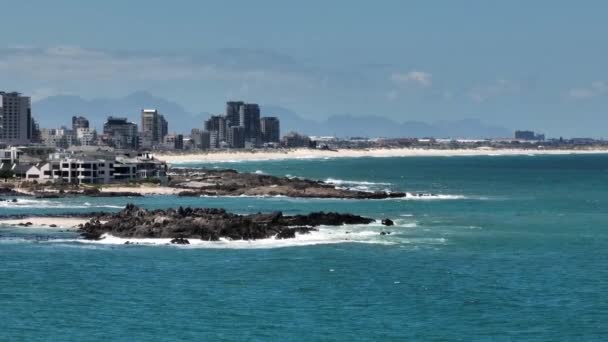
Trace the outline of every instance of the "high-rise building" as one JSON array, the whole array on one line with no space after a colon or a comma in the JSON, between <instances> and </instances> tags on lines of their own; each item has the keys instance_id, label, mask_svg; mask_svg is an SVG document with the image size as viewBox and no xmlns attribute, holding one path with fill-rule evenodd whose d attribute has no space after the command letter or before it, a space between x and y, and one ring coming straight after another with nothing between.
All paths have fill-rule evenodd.
<instances>
[{"instance_id":1,"label":"high-rise building","mask_svg":"<svg viewBox=\"0 0 608 342\"><path fill-rule=\"evenodd\" d=\"M260 109L258 105L253 103L249 104L241 105L239 113L239 120L240 126L244 127L244 131L245 141L250 143L254 146L259 144L260 138Z\"/></svg>"},{"instance_id":2,"label":"high-rise building","mask_svg":"<svg viewBox=\"0 0 608 342\"><path fill-rule=\"evenodd\" d=\"M82 116L73 116L72 119L72 129L75 133L80 128L89 128L89 120Z\"/></svg>"},{"instance_id":3,"label":"high-rise building","mask_svg":"<svg viewBox=\"0 0 608 342\"><path fill-rule=\"evenodd\" d=\"M227 120L225 116L219 115L212 115L209 119L205 121L204 126L205 130L209 132L216 131L218 132L218 137L219 141L227 141Z\"/></svg>"},{"instance_id":4,"label":"high-rise building","mask_svg":"<svg viewBox=\"0 0 608 342\"><path fill-rule=\"evenodd\" d=\"M245 146L245 130L243 126L233 126L229 128L229 137L228 144L233 148L244 148Z\"/></svg>"},{"instance_id":5,"label":"high-rise building","mask_svg":"<svg viewBox=\"0 0 608 342\"><path fill-rule=\"evenodd\" d=\"M210 132L206 131L201 131L200 136L201 141L200 145L200 149L205 150L206 150L210 149L211 145L210 144Z\"/></svg>"},{"instance_id":6,"label":"high-rise building","mask_svg":"<svg viewBox=\"0 0 608 342\"><path fill-rule=\"evenodd\" d=\"M264 117L260 119L260 128L262 140L263 143L280 143L280 122L278 118L274 117Z\"/></svg>"},{"instance_id":7,"label":"high-rise building","mask_svg":"<svg viewBox=\"0 0 608 342\"><path fill-rule=\"evenodd\" d=\"M195 128L191 130L191 134L190 136L192 143L194 149L200 149L205 150L210 148L210 132Z\"/></svg>"},{"instance_id":8,"label":"high-rise building","mask_svg":"<svg viewBox=\"0 0 608 342\"><path fill-rule=\"evenodd\" d=\"M119 118L110 116L104 125L103 132L108 140L107 142L114 147L122 149L138 149L138 128L137 124L130 122L125 118Z\"/></svg>"},{"instance_id":9,"label":"high-rise building","mask_svg":"<svg viewBox=\"0 0 608 342\"><path fill-rule=\"evenodd\" d=\"M31 142L34 125L32 121L31 112L31 102L30 97L22 96L17 92L0 92L0 142L8 144L27 144Z\"/></svg>"},{"instance_id":10,"label":"high-rise building","mask_svg":"<svg viewBox=\"0 0 608 342\"><path fill-rule=\"evenodd\" d=\"M152 109L144 109L141 113L141 133L142 147L147 148L151 148L163 142L164 137L168 134L168 124L163 115L159 114L158 110Z\"/></svg>"},{"instance_id":11,"label":"high-rise building","mask_svg":"<svg viewBox=\"0 0 608 342\"><path fill-rule=\"evenodd\" d=\"M209 131L210 148L214 149L219 147L220 146L219 133L218 131Z\"/></svg>"},{"instance_id":12,"label":"high-rise building","mask_svg":"<svg viewBox=\"0 0 608 342\"><path fill-rule=\"evenodd\" d=\"M230 101L226 103L226 117L227 125L228 127L241 125L240 118L240 109L244 104L244 102L240 101Z\"/></svg>"}]
</instances>

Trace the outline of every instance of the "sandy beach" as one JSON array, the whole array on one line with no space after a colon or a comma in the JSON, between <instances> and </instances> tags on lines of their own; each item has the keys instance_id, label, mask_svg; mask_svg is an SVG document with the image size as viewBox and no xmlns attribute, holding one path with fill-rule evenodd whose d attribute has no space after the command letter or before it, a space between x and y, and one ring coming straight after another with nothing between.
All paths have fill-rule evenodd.
<instances>
[{"instance_id":1,"label":"sandy beach","mask_svg":"<svg viewBox=\"0 0 608 342\"><path fill-rule=\"evenodd\" d=\"M102 192L129 192L138 193L144 195L175 195L181 192L185 190L183 189L174 188L162 186L139 186L135 187L106 185L99 189Z\"/></svg>"},{"instance_id":2,"label":"sandy beach","mask_svg":"<svg viewBox=\"0 0 608 342\"><path fill-rule=\"evenodd\" d=\"M11 226L17 226L25 228L55 228L59 229L74 228L80 224L84 224L90 220L86 218L64 217L28 217L30 218L14 219L4 219L0 220L0 225ZM32 224L28 226L19 225L30 222ZM49 227L54 224L57 227Z\"/></svg>"},{"instance_id":3,"label":"sandy beach","mask_svg":"<svg viewBox=\"0 0 608 342\"><path fill-rule=\"evenodd\" d=\"M222 151L202 153L180 154L154 154L157 159L176 164L194 162L226 162L304 159L345 158L372 157L422 157L426 156L433 157L470 156L498 156L521 155L554 155L577 154L589 154L608 153L608 149L591 149L585 150L581 149L561 150L519 149L494 149L490 148L468 149L428 149L406 148L397 148L393 149L346 149L334 151L311 149L293 149L250 151Z\"/></svg>"}]
</instances>

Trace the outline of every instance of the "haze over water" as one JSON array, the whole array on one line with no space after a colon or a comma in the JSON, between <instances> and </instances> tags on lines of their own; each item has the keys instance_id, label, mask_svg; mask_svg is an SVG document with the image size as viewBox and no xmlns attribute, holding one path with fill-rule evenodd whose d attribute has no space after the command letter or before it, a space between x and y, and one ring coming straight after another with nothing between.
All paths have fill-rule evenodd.
<instances>
[{"instance_id":1,"label":"haze over water","mask_svg":"<svg viewBox=\"0 0 608 342\"><path fill-rule=\"evenodd\" d=\"M117 210L129 202L151 209L182 206L221 207L240 213L281 210L287 213L306 213L319 210L349 212L379 219L388 217L396 221L396 226L347 226L327 229L292 240L202 242L186 247L155 245L122 245L123 241L84 243L73 233L45 229L0 227L0 322L4 322L1 337L7 340L241 340L498 340L601 340L606 334L608 277L608 155L565 155L549 156L379 158L299 160L210 164L185 164L181 166L229 167L242 171L313 178L363 190L386 189L438 195L432 198L370 201L270 198L196 198L184 197L27 199L16 203L1 202L0 215L25 214L34 215Z\"/></svg>"}]
</instances>

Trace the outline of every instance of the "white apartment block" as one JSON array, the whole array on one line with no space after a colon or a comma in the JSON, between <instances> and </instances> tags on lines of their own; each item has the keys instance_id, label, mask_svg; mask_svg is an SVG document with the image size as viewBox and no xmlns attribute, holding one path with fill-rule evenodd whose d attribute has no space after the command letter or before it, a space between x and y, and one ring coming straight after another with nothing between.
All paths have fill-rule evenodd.
<instances>
[{"instance_id":1,"label":"white apartment block","mask_svg":"<svg viewBox=\"0 0 608 342\"><path fill-rule=\"evenodd\" d=\"M48 182L46 181L76 184L106 184L115 182L117 183L152 178L158 179L162 182L166 181L166 164L157 160L153 159L146 155L135 157L117 157L113 160L109 159L100 159L81 157L64 157L35 165L33 165L25 172L25 180L29 181Z\"/></svg>"}]
</instances>

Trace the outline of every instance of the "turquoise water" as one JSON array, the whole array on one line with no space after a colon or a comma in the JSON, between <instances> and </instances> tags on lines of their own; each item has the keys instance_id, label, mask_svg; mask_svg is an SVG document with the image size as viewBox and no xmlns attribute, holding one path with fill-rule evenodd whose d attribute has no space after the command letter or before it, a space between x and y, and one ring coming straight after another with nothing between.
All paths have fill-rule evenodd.
<instances>
[{"instance_id":1,"label":"turquoise water","mask_svg":"<svg viewBox=\"0 0 608 342\"><path fill-rule=\"evenodd\" d=\"M397 226L388 228L379 225L331 228L291 241L201 243L190 247L82 243L73 232L33 228L0 227L0 340L107 340L132 341L197 340L331 340L465 340L604 340L608 327L608 155L566 156L375 158L253 162L205 165L274 174L329 179L340 186L431 193L437 195L434 199L363 201L268 198L186 198L153 196L142 198L24 200L16 204L0 202L0 214L47 214L116 210L130 202L149 208L184 205L222 207L241 213L276 210L295 213L323 210L347 211L380 219L386 217L396 220ZM379 235L389 229L391 235Z\"/></svg>"}]
</instances>

